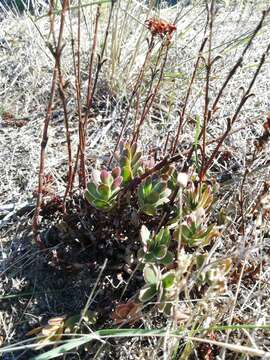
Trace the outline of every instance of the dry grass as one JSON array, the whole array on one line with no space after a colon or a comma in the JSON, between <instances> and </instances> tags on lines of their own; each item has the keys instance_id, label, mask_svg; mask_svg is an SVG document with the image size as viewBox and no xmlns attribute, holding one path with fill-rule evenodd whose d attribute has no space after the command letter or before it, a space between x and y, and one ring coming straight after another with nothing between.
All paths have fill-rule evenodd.
<instances>
[{"instance_id":1,"label":"dry grass","mask_svg":"<svg viewBox=\"0 0 270 360\"><path fill-rule=\"evenodd\" d=\"M23 340L27 331L51 317L80 311L85 305L96 280L88 268L77 274L69 274L50 269L46 262L46 255L32 244L31 219L35 200L32 193L37 187L41 132L51 84L53 58L46 42L49 31L48 17L36 18L28 13L17 16L8 11L2 18L0 25L0 161L0 247L1 292L0 339L5 345ZM270 250L269 223L259 227L250 213L263 189L264 182L269 180L269 144L251 164L253 141L262 134L262 125L270 108L269 86L270 76L270 62L268 57L253 87L254 96L246 104L221 150L230 152L230 160L224 163L216 160L211 171L212 176L219 177L229 173L229 181L221 186L216 209L225 208L230 220L209 255L229 258L236 259L226 295L218 299L203 299L203 305L195 299L183 302L183 312L188 314L190 329L196 320L202 328L215 324L270 324L270 277L269 258ZM88 171L108 161L120 130L124 103L147 50L146 41L147 31L143 24L151 11L139 1L127 0L118 2L113 17L112 29L105 55L107 59L102 71L94 104L96 111L88 128L87 151ZM163 149L168 133L175 134L178 123L178 116L204 33L206 14L202 1L193 1L194 5L160 10L160 17L172 22L178 15L177 31L170 50L160 94L154 105L154 111L141 130L140 144L145 152L152 148ZM220 56L211 76L210 99L214 97L241 52L267 4L264 0L255 2L242 1L235 5L225 6L226 1L220 1L214 25L213 44L213 57ZM267 45L270 35L268 21L254 40L241 68L229 84L220 105L219 116L214 119L207 133L207 141L211 142L224 132L226 121L233 113L241 93L248 85L260 57ZM259 357L270 356L269 330L238 330L216 333L213 356L217 359L250 359L252 355L244 347L252 348ZM163 339L150 337L142 341L138 338L93 345L85 359L137 359L162 358L161 349L165 348ZM63 140L63 114L58 96L49 133L49 142L46 154L46 173L54 176L53 186L55 193L62 195L65 188L63 177L66 170L66 146ZM75 90L72 60L70 24L67 20L62 62L64 77L67 84L68 109L71 121L72 149L77 149L77 116L75 104ZM187 110L191 119L180 138L182 152L194 142L195 118L203 115L205 72L200 67ZM84 20L81 29L82 81L84 93L87 85L87 60L92 38L95 6L84 7ZM245 200L245 232L243 236L238 235L240 210L238 200L241 183L247 167L249 171L243 189ZM163 325L162 321L145 310L143 322L146 329ZM102 45L108 11L106 4L102 6L100 35L98 39L98 48ZM3 355L5 359L29 359L33 354L22 350L18 355ZM187 331L184 344L197 343L191 331ZM201 350L194 350L191 358L203 359ZM74 30L76 23L75 10L71 19ZM182 344L182 357L190 348ZM207 154L211 154L214 144L208 144ZM106 296L99 287L95 296ZM133 126L131 122L125 132L127 137ZM112 286L113 279L108 275L105 281ZM75 352L70 358L81 358ZM235 344L239 351L229 346Z\"/></svg>"}]
</instances>

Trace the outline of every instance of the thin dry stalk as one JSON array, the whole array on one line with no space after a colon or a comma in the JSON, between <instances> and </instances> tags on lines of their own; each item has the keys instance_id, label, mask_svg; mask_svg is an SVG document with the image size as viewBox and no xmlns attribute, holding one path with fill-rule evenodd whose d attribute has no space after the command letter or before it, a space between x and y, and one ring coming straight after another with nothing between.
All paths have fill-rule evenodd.
<instances>
[{"instance_id":1,"label":"thin dry stalk","mask_svg":"<svg viewBox=\"0 0 270 360\"><path fill-rule=\"evenodd\" d=\"M104 59L105 51L107 47L109 31L111 24L114 7L116 0L112 0L110 9L109 16L105 32L103 43L100 55L98 57L98 61L97 68L94 81L92 93L92 100L97 86L97 83L99 78L100 72L104 63L105 63L106 59Z\"/></svg>"},{"instance_id":2,"label":"thin dry stalk","mask_svg":"<svg viewBox=\"0 0 270 360\"><path fill-rule=\"evenodd\" d=\"M172 156L175 154L179 140L180 134L185 122L184 121L185 114L189 98L191 94L192 87L194 83L196 77L197 71L204 47L207 41L207 38L204 38L200 47L197 58L194 68L190 83L189 84L186 94L182 110L179 117L179 122L177 132L172 148L172 153L171 151Z\"/></svg>"},{"instance_id":3,"label":"thin dry stalk","mask_svg":"<svg viewBox=\"0 0 270 360\"><path fill-rule=\"evenodd\" d=\"M71 41L72 56L73 66L75 78L76 100L77 109L79 120L79 125L81 122L81 87L80 76L77 71L78 69L76 59L75 41L72 23L71 13L69 9L69 21L70 25ZM79 146L76 153L76 155L75 162L72 175L70 179L69 191L71 194L73 187L76 173L77 173L79 154ZM79 8L78 11L79 13ZM79 18L78 21L79 23Z\"/></svg>"},{"instance_id":4,"label":"thin dry stalk","mask_svg":"<svg viewBox=\"0 0 270 360\"><path fill-rule=\"evenodd\" d=\"M236 344L225 343L208 339L206 339L195 337L188 337L187 340L190 340L195 342L211 344L237 353L244 354L247 356L254 356L265 359L270 359L270 353L263 350L258 349L246 346L244 346Z\"/></svg>"},{"instance_id":5,"label":"thin dry stalk","mask_svg":"<svg viewBox=\"0 0 270 360\"><path fill-rule=\"evenodd\" d=\"M58 64L60 60L62 49L62 43L63 35L65 20L65 16L68 5L68 0L64 0L61 12L60 24L60 28L58 37L57 46L55 50L55 63L54 67L52 80L49 100L47 110L46 116L44 122L43 132L41 145L40 156L40 161L38 181L38 186L36 206L35 212L33 220L33 230L34 238L36 242L39 246L43 247L42 241L41 241L38 230L40 209L41 208L43 191L44 183L45 155L45 151L48 140L48 129L52 116L52 111L55 94L57 83Z\"/></svg>"},{"instance_id":6,"label":"thin dry stalk","mask_svg":"<svg viewBox=\"0 0 270 360\"><path fill-rule=\"evenodd\" d=\"M176 294L175 303L173 311L173 329L177 329L177 314L178 308L181 289L182 266L181 257L181 248L182 232L183 202L183 187L179 185L179 219L178 230L179 228L178 234L177 255L177 266L176 277L177 289Z\"/></svg>"},{"instance_id":7,"label":"thin dry stalk","mask_svg":"<svg viewBox=\"0 0 270 360\"><path fill-rule=\"evenodd\" d=\"M263 26L265 18L270 13L270 7L265 11L263 11L261 19L256 27L242 53L237 61L229 72L215 99L211 108L208 112L208 123L210 120L212 115L217 111L218 107L217 107L225 89L232 78L235 74L238 68L242 65L244 57L246 53L250 47L254 39ZM247 91L245 93L241 100L239 105L232 119L227 121L227 127L225 132L219 139L218 144L212 154L209 161L205 161L204 166L201 168L200 175L201 180L211 165L219 150L224 141L227 137L230 132L231 128L233 124L237 118L242 108L249 97L249 93L259 73L262 66L265 61L265 57L268 51L266 51L262 57L260 63ZM193 154L194 150L194 146L192 146L187 157L186 163L188 164ZM174 145L174 152L176 147L179 140L178 138L179 136L177 132L176 142L175 140ZM198 137L199 141L203 135L204 128L203 126ZM213 61L217 61L216 57Z\"/></svg>"},{"instance_id":8,"label":"thin dry stalk","mask_svg":"<svg viewBox=\"0 0 270 360\"><path fill-rule=\"evenodd\" d=\"M154 37L152 33L150 41L148 41L148 48L144 61L132 90L132 92L129 98L128 106L127 107L123 121L123 123L112 154L109 160L108 166L110 166L114 156L116 152L121 139L127 124L128 118L131 108L133 99L138 96L138 92L142 83L147 64L151 55L153 49L155 44L154 41Z\"/></svg>"},{"instance_id":9,"label":"thin dry stalk","mask_svg":"<svg viewBox=\"0 0 270 360\"><path fill-rule=\"evenodd\" d=\"M57 63L58 75L59 82L58 83L59 92L63 108L64 113L64 117L65 131L67 144L68 160L68 167L67 178L66 189L63 201L65 205L65 202L66 198L70 190L72 175L73 170L72 157L71 140L69 126L69 121L68 117L67 104L65 90L65 86L64 79L62 74L61 65L61 56L58 58L56 58Z\"/></svg>"},{"instance_id":10,"label":"thin dry stalk","mask_svg":"<svg viewBox=\"0 0 270 360\"><path fill-rule=\"evenodd\" d=\"M221 146L222 145L229 134L232 126L236 121L237 120L240 113L240 112L248 99L253 95L251 92L253 86L256 80L267 57L270 50L270 43L269 43L266 50L265 51L262 55L260 61L254 74L247 89L244 93L234 114L231 119L232 120L228 119L227 124L227 128L216 147L213 151L209 159L201 170L199 174L200 179L202 179L203 178L210 167L218 152Z\"/></svg>"},{"instance_id":11,"label":"thin dry stalk","mask_svg":"<svg viewBox=\"0 0 270 360\"><path fill-rule=\"evenodd\" d=\"M78 155L80 159L80 163L79 178L80 186L84 189L86 188L87 180L86 174L85 153L88 119L92 105L93 99L97 85L101 69L105 61L104 56L107 45L108 38L115 1L112 1L108 20L106 28L105 33L103 44L100 55L98 55L98 59L97 68L92 86L92 76L94 65L94 59L96 51L98 28L100 13L100 3L97 7L97 10L95 20L95 24L93 42L91 52L89 65L88 80L87 96L86 103L86 112L83 117L81 116L80 128L79 135L80 140L79 145L76 161L78 164ZM81 111L81 105L80 107L80 113Z\"/></svg>"},{"instance_id":12,"label":"thin dry stalk","mask_svg":"<svg viewBox=\"0 0 270 360\"><path fill-rule=\"evenodd\" d=\"M244 186L249 172L249 168L246 163L245 171L241 183L239 191L239 200L238 198L240 208L241 224L240 232L244 237L245 231L245 225L246 223L244 214L245 210L244 211L245 206L244 191ZM255 146L253 153L251 163L250 165L252 165L256 158L256 148Z\"/></svg>"},{"instance_id":13,"label":"thin dry stalk","mask_svg":"<svg viewBox=\"0 0 270 360\"><path fill-rule=\"evenodd\" d=\"M163 78L164 70L166 63L170 44L169 39L165 39L160 49L155 68L160 61L160 60L162 53L165 47L165 50L164 59L159 71L160 73L157 83L152 91L152 84L155 76L156 70L156 68L154 71L154 72L151 83L149 87L149 93L145 102L141 117L132 138L131 143L137 142L139 137L140 130L146 118L150 111L154 101L157 95Z\"/></svg>"},{"instance_id":14,"label":"thin dry stalk","mask_svg":"<svg viewBox=\"0 0 270 360\"><path fill-rule=\"evenodd\" d=\"M76 166L76 171L79 164L79 174L78 172L79 186L85 189L86 185L86 180L85 157L85 148L84 127L84 123L82 115L81 100L81 55L80 51L81 35L81 0L79 0L78 9L78 17L77 40L77 54L76 75L76 79L77 105L79 120L79 142L76 160L75 162ZM75 171L74 174L75 176Z\"/></svg>"},{"instance_id":15,"label":"thin dry stalk","mask_svg":"<svg viewBox=\"0 0 270 360\"><path fill-rule=\"evenodd\" d=\"M270 7L265 11L263 11L262 16L258 24L248 42L239 58L235 64L230 71L228 75L220 89L213 103L213 105L211 111L213 113L216 111L218 103L223 93L229 82L232 78L236 72L238 68L242 65L244 57L246 53L250 47L254 39L258 33L261 29L263 25L265 18L270 11Z\"/></svg>"},{"instance_id":16,"label":"thin dry stalk","mask_svg":"<svg viewBox=\"0 0 270 360\"><path fill-rule=\"evenodd\" d=\"M96 53L97 37L98 31L98 27L100 15L100 9L101 5L99 4L97 7L96 15L95 17L94 34L93 41L90 58L88 74L88 85L87 90L86 111L86 115L85 113L86 119L86 125L89 113L90 107L91 107L93 98L92 81L95 53Z\"/></svg>"},{"instance_id":17,"label":"thin dry stalk","mask_svg":"<svg viewBox=\"0 0 270 360\"><path fill-rule=\"evenodd\" d=\"M209 25L208 51L207 61L206 66L206 74L205 95L204 116L203 120L202 135L202 168L204 165L206 153L206 131L208 122L210 118L211 114L209 110L209 99L210 81L210 77L212 65L213 64L211 59L212 51L212 46L213 28L214 14L214 10L215 0L211 1L210 9L208 9Z\"/></svg>"},{"instance_id":18,"label":"thin dry stalk","mask_svg":"<svg viewBox=\"0 0 270 360\"><path fill-rule=\"evenodd\" d=\"M76 67L75 65L76 82L77 96L77 106L79 118L79 143L75 163L75 167L73 177L73 182L74 180L76 171L79 163L79 183L82 188L86 188L86 178L85 157L86 135L86 127L90 109L92 101L92 77L97 40L98 25L100 14L100 3L97 7L95 22L95 27L93 41L92 45L89 65L88 78L87 96L86 103L86 113L83 119L82 115L81 98L81 86L80 69L79 65ZM80 38L80 6L78 12L78 65L80 62L80 50L79 46Z\"/></svg>"}]
</instances>

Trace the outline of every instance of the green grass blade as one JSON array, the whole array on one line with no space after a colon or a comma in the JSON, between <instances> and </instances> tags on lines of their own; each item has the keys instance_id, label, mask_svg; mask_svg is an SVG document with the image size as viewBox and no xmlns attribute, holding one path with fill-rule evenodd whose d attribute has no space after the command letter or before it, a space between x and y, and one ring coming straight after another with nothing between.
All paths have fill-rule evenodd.
<instances>
[{"instance_id":1,"label":"green grass blade","mask_svg":"<svg viewBox=\"0 0 270 360\"><path fill-rule=\"evenodd\" d=\"M61 343L61 345L42 354L33 357L32 360L48 360L53 359L93 340L101 340L106 338L129 337L147 337L151 336L162 337L168 336L181 337L187 333L182 330L174 331L169 334L166 328L159 329L105 329L96 331L91 334L82 335L78 338L48 343L48 346L56 345ZM261 329L270 330L270 324L261 325L251 324L245 325L217 325L207 328L200 328L194 329L193 334L197 334L203 331L222 331L231 330L252 329L250 330ZM1 349L0 353L12 352L23 349L31 348L35 348L37 344L33 344L33 341L38 339L30 339L19 343L24 346L18 346L18 343ZM74 336L79 336L78 334L74 334ZM69 336L73 336L73 334L69 334ZM31 344L27 345L31 340Z\"/></svg>"},{"instance_id":2,"label":"green grass blade","mask_svg":"<svg viewBox=\"0 0 270 360\"><path fill-rule=\"evenodd\" d=\"M131 337L138 336L142 337L149 336L154 336L163 337L168 336L168 332L166 328L151 330L153 329L108 329L100 330L88 335L83 336L78 339L73 339L66 343L46 352L42 354L36 356L31 360L48 360L53 359L75 348L85 344L93 340L100 340L100 342L103 338L118 337ZM270 329L270 324L262 325L250 324L245 325L219 325L207 328L199 328L194 330L194 334L209 330L214 331L234 330L249 329ZM181 337L184 335L184 331L180 330L169 333L170 336Z\"/></svg>"},{"instance_id":3,"label":"green grass blade","mask_svg":"<svg viewBox=\"0 0 270 360\"><path fill-rule=\"evenodd\" d=\"M165 336L167 330L163 329L152 330L138 329L103 329L105 330L100 330L88 335L83 336L78 339L73 339L66 343L44 353L36 356L30 360L48 360L53 359L71 350L89 342L93 340L102 340L102 338L119 337L147 336Z\"/></svg>"}]
</instances>

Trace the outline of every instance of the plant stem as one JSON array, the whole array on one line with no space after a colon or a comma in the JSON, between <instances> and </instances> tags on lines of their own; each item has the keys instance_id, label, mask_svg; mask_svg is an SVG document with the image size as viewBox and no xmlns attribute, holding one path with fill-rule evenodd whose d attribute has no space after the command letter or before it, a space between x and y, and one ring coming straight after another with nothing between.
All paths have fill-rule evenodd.
<instances>
[{"instance_id":1,"label":"plant stem","mask_svg":"<svg viewBox=\"0 0 270 360\"><path fill-rule=\"evenodd\" d=\"M197 71L201 57L201 54L203 50L207 40L207 38L204 38L201 45L194 68L190 83L189 84L187 92L185 98L183 107L181 112L179 116L179 122L177 132L174 143L172 149L171 155L173 156L175 154L179 140L180 134L185 122L184 121L184 120L186 109L191 92L196 76Z\"/></svg>"},{"instance_id":2,"label":"plant stem","mask_svg":"<svg viewBox=\"0 0 270 360\"><path fill-rule=\"evenodd\" d=\"M206 68L206 76L205 95L205 99L204 114L202 132L202 168L204 165L206 154L206 132L207 126L211 116L211 111L209 111L209 102L210 78L212 63L211 59L212 47L213 26L214 16L214 10L215 0L211 0L210 10L208 10L208 15L210 20L209 23L209 29L208 50L208 54Z\"/></svg>"},{"instance_id":3,"label":"plant stem","mask_svg":"<svg viewBox=\"0 0 270 360\"><path fill-rule=\"evenodd\" d=\"M38 231L39 219L40 210L43 198L44 179L45 159L45 152L48 140L48 129L52 116L52 111L56 88L58 67L59 60L61 56L63 35L65 19L65 15L68 3L68 0L64 0L61 13L60 28L58 38L57 46L55 50L55 61L51 86L50 94L47 109L46 116L44 122L40 153L40 162L38 180L38 186L36 206L35 212L32 225L34 238L35 242L42 248L44 248L44 244L43 244Z\"/></svg>"},{"instance_id":4,"label":"plant stem","mask_svg":"<svg viewBox=\"0 0 270 360\"><path fill-rule=\"evenodd\" d=\"M146 99L142 114L138 125L132 139L131 144L138 141L140 130L145 120L147 115L148 115L159 90L162 79L163 78L164 70L167 59L169 47L169 40L165 39L166 43L165 44L163 43L160 49L158 57L156 64L157 65L160 60L164 47L165 47L165 51L163 63L162 63L160 71L160 75L159 77L156 85L152 92L151 91L151 84L149 90L149 94Z\"/></svg>"},{"instance_id":5,"label":"plant stem","mask_svg":"<svg viewBox=\"0 0 270 360\"><path fill-rule=\"evenodd\" d=\"M73 169L72 162L71 137L70 139L69 123L67 107L66 95L65 94L64 81L61 68L61 58L57 59L58 76L59 80L58 86L60 95L60 96L62 103L64 114L64 119L66 138L67 143L68 161L68 166L67 179L66 188L63 201L65 207L65 201L68 194L70 190Z\"/></svg>"},{"instance_id":6,"label":"plant stem","mask_svg":"<svg viewBox=\"0 0 270 360\"><path fill-rule=\"evenodd\" d=\"M137 94L142 82L146 67L147 64L151 54L154 47L154 37L152 34L148 45L148 49L146 54L145 57L144 62L141 68L136 81L129 99L128 104L125 115L123 120L123 124L115 145L113 152L109 160L108 166L110 166L113 158L116 152L121 139L127 123L129 114L131 107L133 98L138 95Z\"/></svg>"}]
</instances>

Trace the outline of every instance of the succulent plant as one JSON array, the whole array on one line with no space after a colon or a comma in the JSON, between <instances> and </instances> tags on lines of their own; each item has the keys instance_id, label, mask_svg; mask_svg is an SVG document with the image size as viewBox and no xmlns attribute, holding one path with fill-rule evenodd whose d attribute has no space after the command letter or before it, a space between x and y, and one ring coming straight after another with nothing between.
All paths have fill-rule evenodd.
<instances>
[{"instance_id":1,"label":"succulent plant","mask_svg":"<svg viewBox=\"0 0 270 360\"><path fill-rule=\"evenodd\" d=\"M203 285L207 284L209 287L208 292L215 293L224 293L226 290L226 276L229 272L230 271L232 262L231 259L227 258L228 259L223 260L218 263L214 263L214 265L210 267L210 270L206 265L206 269L200 272L199 279L200 284Z\"/></svg>"},{"instance_id":2,"label":"succulent plant","mask_svg":"<svg viewBox=\"0 0 270 360\"><path fill-rule=\"evenodd\" d=\"M144 263L153 263L166 265L172 263L174 259L173 253L167 250L171 239L169 230L167 227L160 230L156 236L152 237L147 227L143 225L141 229L140 235L143 247L138 253L138 259Z\"/></svg>"},{"instance_id":3,"label":"succulent plant","mask_svg":"<svg viewBox=\"0 0 270 360\"><path fill-rule=\"evenodd\" d=\"M218 235L218 231L216 229L214 224L207 226L205 223L205 211L203 208L199 208L194 211L189 215L186 216L185 221L181 225L181 242L186 245L190 247L205 246L209 244L211 240ZM179 226L177 227L174 233L174 239L178 239Z\"/></svg>"},{"instance_id":4,"label":"succulent plant","mask_svg":"<svg viewBox=\"0 0 270 360\"><path fill-rule=\"evenodd\" d=\"M145 302L149 301L158 295L159 307L160 311L164 312L165 308L167 310L170 308L165 304L169 301L174 301L176 292L176 282L175 284L176 274L174 270L168 271L162 274L160 269L158 266L151 264L146 264L143 271L144 278L146 285L140 290L139 297L140 301Z\"/></svg>"},{"instance_id":5,"label":"succulent plant","mask_svg":"<svg viewBox=\"0 0 270 360\"><path fill-rule=\"evenodd\" d=\"M177 187L175 185L182 186L183 190L183 200L182 216L185 216L195 212L198 209L203 209L205 212L209 210L213 202L214 198L213 194L214 186L211 186L204 183L199 183L197 184L192 181L188 181L188 175L185 173L178 173L174 171L171 176L168 182L168 186L173 190ZM177 226L179 222L180 218L180 211L179 207L175 207L172 213L172 217L169 223L172 225L171 227Z\"/></svg>"},{"instance_id":6,"label":"succulent plant","mask_svg":"<svg viewBox=\"0 0 270 360\"><path fill-rule=\"evenodd\" d=\"M120 167L115 167L111 172L111 173L105 170L99 171L95 170L93 173L93 181L88 183L87 188L85 195L87 201L93 206L98 209L106 211L110 210L115 206L116 202L116 194L120 189L122 182L121 170Z\"/></svg>"},{"instance_id":7,"label":"succulent plant","mask_svg":"<svg viewBox=\"0 0 270 360\"><path fill-rule=\"evenodd\" d=\"M213 195L210 186L204 183L200 183L196 185L192 181L186 192L186 207L189 212L191 212L197 209L198 208L202 208L206 210L209 209L213 202Z\"/></svg>"},{"instance_id":8,"label":"succulent plant","mask_svg":"<svg viewBox=\"0 0 270 360\"><path fill-rule=\"evenodd\" d=\"M167 182L166 182L154 176L150 176L140 184L138 191L138 198L140 209L143 213L154 217L157 213L157 208L161 205L168 202L171 191L167 186Z\"/></svg>"},{"instance_id":9,"label":"succulent plant","mask_svg":"<svg viewBox=\"0 0 270 360\"><path fill-rule=\"evenodd\" d=\"M126 184L130 182L138 173L140 169L141 165L141 161L140 160L141 156L141 152L137 152L137 144L135 143L130 146L131 145L127 143L125 144L121 144L120 153L120 160L121 174L123 178L123 183Z\"/></svg>"}]
</instances>

